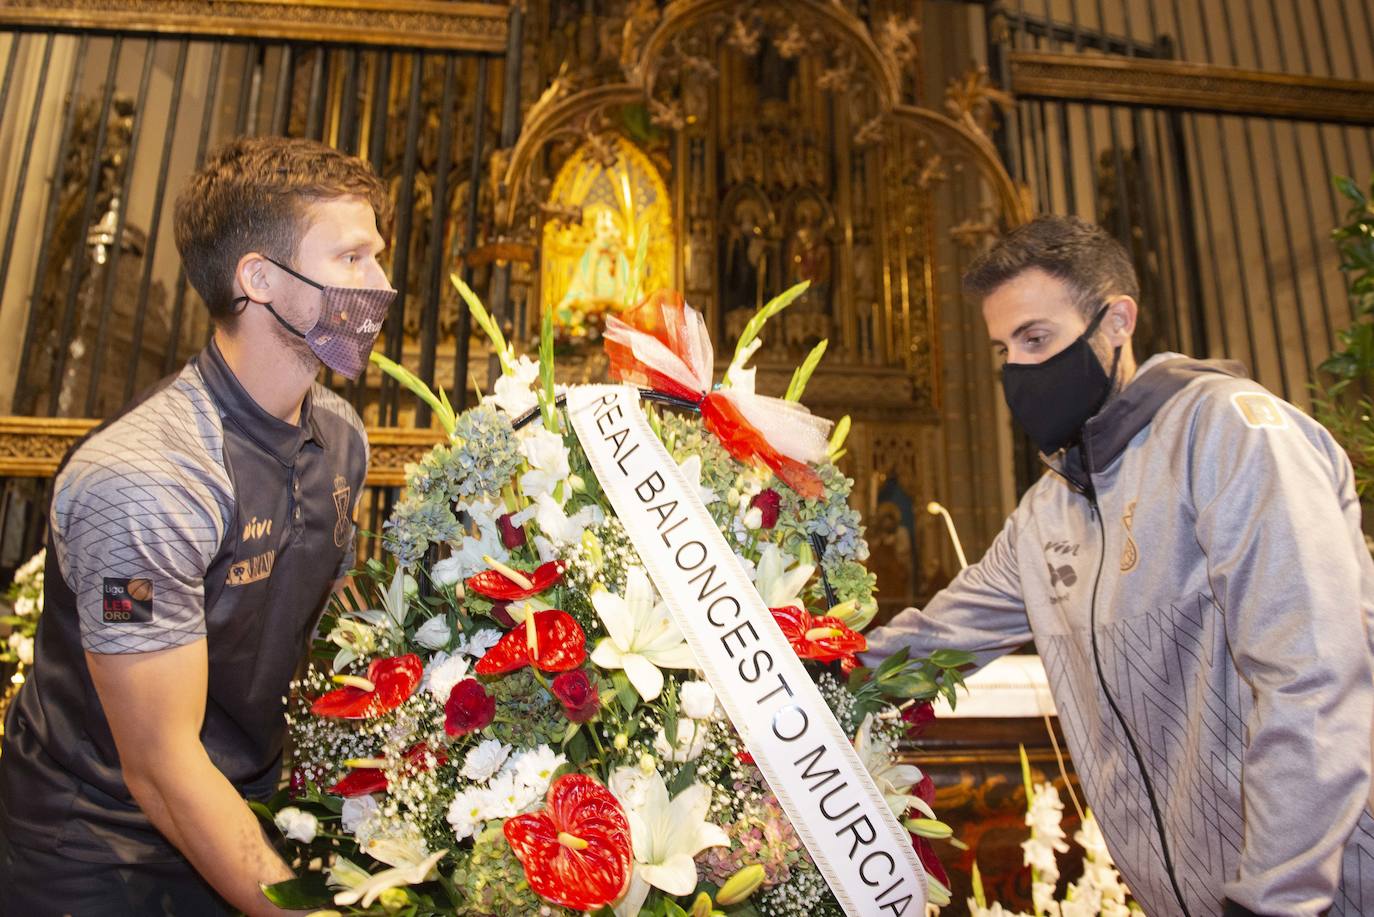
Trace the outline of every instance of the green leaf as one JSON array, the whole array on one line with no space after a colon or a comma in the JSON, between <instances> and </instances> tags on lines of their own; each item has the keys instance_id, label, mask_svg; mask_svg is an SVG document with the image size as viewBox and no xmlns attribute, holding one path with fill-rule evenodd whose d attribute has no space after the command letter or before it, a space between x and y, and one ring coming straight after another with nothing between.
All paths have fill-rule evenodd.
<instances>
[{"instance_id":1,"label":"green leaf","mask_svg":"<svg viewBox=\"0 0 1374 917\"><path fill-rule=\"evenodd\" d=\"M262 802L254 800L246 800L250 809L261 818L270 823L274 823L275 813L272 808Z\"/></svg>"},{"instance_id":2,"label":"green leaf","mask_svg":"<svg viewBox=\"0 0 1374 917\"><path fill-rule=\"evenodd\" d=\"M615 670L612 674L612 683L615 688L617 697L626 713L632 713L638 704L640 699L639 695L632 685L623 670Z\"/></svg>"},{"instance_id":3,"label":"green leaf","mask_svg":"<svg viewBox=\"0 0 1374 917\"><path fill-rule=\"evenodd\" d=\"M501 361L503 368L508 368L511 364L510 348L498 324L472 290L457 273L451 273L450 279L467 305L474 320L490 341L494 352Z\"/></svg>"},{"instance_id":4,"label":"green leaf","mask_svg":"<svg viewBox=\"0 0 1374 917\"><path fill-rule=\"evenodd\" d=\"M804 390L826 350L828 345L828 339L823 339L812 349L801 365L795 370L783 400L792 401L799 401Z\"/></svg>"},{"instance_id":5,"label":"green leaf","mask_svg":"<svg viewBox=\"0 0 1374 917\"><path fill-rule=\"evenodd\" d=\"M319 909L332 904L334 892L327 886L324 873L310 873L305 876L261 887L264 894L271 902L284 909L306 911Z\"/></svg>"},{"instance_id":6,"label":"green leaf","mask_svg":"<svg viewBox=\"0 0 1374 917\"><path fill-rule=\"evenodd\" d=\"M455 425L455 417L451 408L446 409L445 405L424 382L408 370L379 353L373 351L370 356L370 361L375 364L386 374L416 395L430 407L447 433L451 436Z\"/></svg>"},{"instance_id":7,"label":"green leaf","mask_svg":"<svg viewBox=\"0 0 1374 917\"><path fill-rule=\"evenodd\" d=\"M930 662L942 668L953 669L972 664L976 659L971 652L947 649L940 649L931 654L929 658Z\"/></svg>"},{"instance_id":8,"label":"green leaf","mask_svg":"<svg viewBox=\"0 0 1374 917\"><path fill-rule=\"evenodd\" d=\"M795 285L772 299L759 310L747 323L737 343L731 365L741 362L745 351L758 335L767 320L779 313L797 299L810 286L810 281L804 281ZM728 369L723 383L728 384Z\"/></svg>"},{"instance_id":9,"label":"green leaf","mask_svg":"<svg viewBox=\"0 0 1374 917\"><path fill-rule=\"evenodd\" d=\"M670 797L675 796L690 787L696 781L697 770L695 762L689 762L681 767L667 786Z\"/></svg>"},{"instance_id":10,"label":"green leaf","mask_svg":"<svg viewBox=\"0 0 1374 917\"><path fill-rule=\"evenodd\" d=\"M1350 177L1337 175L1332 178L1334 185L1339 192L1356 204L1357 207L1362 208L1366 205L1367 201L1360 189Z\"/></svg>"}]
</instances>

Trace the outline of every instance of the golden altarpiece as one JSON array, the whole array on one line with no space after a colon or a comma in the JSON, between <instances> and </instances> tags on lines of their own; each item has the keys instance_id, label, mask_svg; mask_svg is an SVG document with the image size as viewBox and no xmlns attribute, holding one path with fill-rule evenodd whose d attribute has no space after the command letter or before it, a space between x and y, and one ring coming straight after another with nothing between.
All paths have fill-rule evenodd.
<instances>
[{"instance_id":1,"label":"golden altarpiece","mask_svg":"<svg viewBox=\"0 0 1374 917\"><path fill-rule=\"evenodd\" d=\"M952 344L960 361L987 359L958 295L958 266L992 231L1025 218L1028 205L1009 180L986 133L997 107L1011 101L964 61L924 60L920 4L865 4L865 19L848 3L680 0L665 5L633 0L601 5L531 1L525 12L524 108L519 141L492 162L493 240L531 255L510 265L509 315L518 335L534 336L544 310L553 310L560 343L560 373L591 380L605 369L595 337L606 312L623 308L625 287L642 243L645 288L677 287L706 317L722 363L746 320L770 297L800 281L810 281L807 292L767 328L757 362L761 390L781 394L792 371L820 339L829 341L824 360L806 395L814 411L855 421L846 465L873 526L872 541L886 606L899 606L949 576L941 531L910 510L931 500L992 504L987 538L1001 522L995 455L980 481L974 456L949 453L969 416L996 416L986 385L944 365ZM911 548L918 532L932 545L923 564ZM949 413L965 418L952 438L941 421Z\"/></svg>"}]
</instances>

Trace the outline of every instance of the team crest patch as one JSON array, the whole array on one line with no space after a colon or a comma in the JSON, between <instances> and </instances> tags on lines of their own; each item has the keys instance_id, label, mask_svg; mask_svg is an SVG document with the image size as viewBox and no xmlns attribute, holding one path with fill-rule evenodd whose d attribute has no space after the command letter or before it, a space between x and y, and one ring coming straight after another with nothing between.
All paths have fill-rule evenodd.
<instances>
[{"instance_id":1,"label":"team crest patch","mask_svg":"<svg viewBox=\"0 0 1374 917\"><path fill-rule=\"evenodd\" d=\"M336 546L341 548L345 547L352 532L351 507L351 488L343 475L337 475L334 480L334 487L333 496L337 515L334 533L334 542Z\"/></svg>"},{"instance_id":2,"label":"team crest patch","mask_svg":"<svg viewBox=\"0 0 1374 917\"><path fill-rule=\"evenodd\" d=\"M266 578L272 573L275 557L275 550L270 550L251 558L236 562L230 566L226 581L227 586L241 586L250 584Z\"/></svg>"},{"instance_id":3,"label":"team crest patch","mask_svg":"<svg viewBox=\"0 0 1374 917\"><path fill-rule=\"evenodd\" d=\"M108 624L133 623L150 623L153 619L153 583L145 578L115 578L105 577L102 586L102 622Z\"/></svg>"},{"instance_id":4,"label":"team crest patch","mask_svg":"<svg viewBox=\"0 0 1374 917\"><path fill-rule=\"evenodd\" d=\"M1270 428L1283 428L1287 426L1288 421L1277 400L1270 394L1259 392L1242 392L1232 396L1231 400L1247 425L1253 429Z\"/></svg>"}]
</instances>

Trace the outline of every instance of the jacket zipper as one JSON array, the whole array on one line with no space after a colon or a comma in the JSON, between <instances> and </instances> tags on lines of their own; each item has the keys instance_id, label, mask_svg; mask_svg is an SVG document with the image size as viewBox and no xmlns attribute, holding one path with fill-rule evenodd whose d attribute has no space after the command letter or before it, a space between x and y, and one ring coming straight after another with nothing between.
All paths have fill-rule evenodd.
<instances>
[{"instance_id":1,"label":"jacket zipper","mask_svg":"<svg viewBox=\"0 0 1374 917\"><path fill-rule=\"evenodd\" d=\"M1163 861L1174 893L1184 917L1191 917L1174 868L1163 820L1153 785L1146 769L1144 760L1122 713L1110 692L1102 667L1096 629L1096 606L1101 576L1104 568L1106 555L1105 526L1089 471L1089 483L1084 493L1090 504L1092 514L1098 525L1099 533L1099 558L1091 596L1089 633L1095 672L1100 689L1125 737L1142 779L1161 847Z\"/></svg>"}]
</instances>

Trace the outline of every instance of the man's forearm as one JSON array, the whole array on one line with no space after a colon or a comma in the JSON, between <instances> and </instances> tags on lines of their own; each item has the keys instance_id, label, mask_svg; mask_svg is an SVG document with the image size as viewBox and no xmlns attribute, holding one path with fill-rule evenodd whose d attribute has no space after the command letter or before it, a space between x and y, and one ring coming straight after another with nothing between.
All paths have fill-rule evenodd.
<instances>
[{"instance_id":1,"label":"man's forearm","mask_svg":"<svg viewBox=\"0 0 1374 917\"><path fill-rule=\"evenodd\" d=\"M226 900L249 915L277 915L283 913L264 897L259 886L289 879L294 875L266 841L258 820L226 778L201 750L185 753L183 761L165 761L157 774L140 777L126 773L131 792L152 823L184 854L200 874Z\"/></svg>"}]
</instances>

